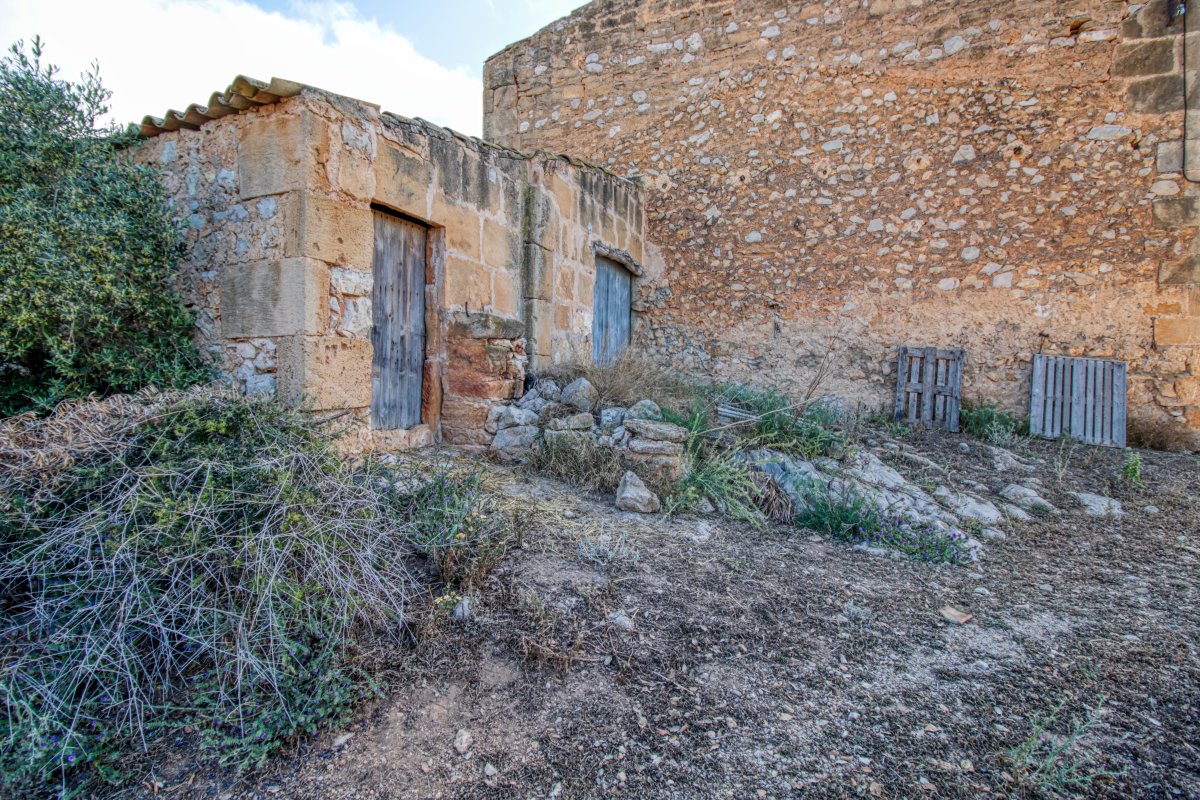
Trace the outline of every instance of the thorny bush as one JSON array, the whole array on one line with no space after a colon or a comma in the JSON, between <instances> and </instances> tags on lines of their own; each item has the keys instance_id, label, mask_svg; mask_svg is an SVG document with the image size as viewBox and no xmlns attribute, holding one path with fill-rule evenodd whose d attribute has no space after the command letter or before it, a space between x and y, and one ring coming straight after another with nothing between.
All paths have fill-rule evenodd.
<instances>
[{"instance_id":1,"label":"thorny bush","mask_svg":"<svg viewBox=\"0 0 1200 800\"><path fill-rule=\"evenodd\" d=\"M451 578L462 574L455 566L480 560L499 532L487 513L477 476L437 469L418 474L377 462L354 463L339 456L320 424L267 400L196 390L186 394L150 395L68 405L44 420L27 415L0 422L0 451L6 455L0 483L0 763L6 790L21 796L83 792L98 778L120 783L126 753L151 745L160 728L188 725L227 763L252 767L292 738L335 720L371 686L354 668L354 650L362 635L398 637L406 628L412 603L430 597L431 559Z\"/></svg>"}]
</instances>

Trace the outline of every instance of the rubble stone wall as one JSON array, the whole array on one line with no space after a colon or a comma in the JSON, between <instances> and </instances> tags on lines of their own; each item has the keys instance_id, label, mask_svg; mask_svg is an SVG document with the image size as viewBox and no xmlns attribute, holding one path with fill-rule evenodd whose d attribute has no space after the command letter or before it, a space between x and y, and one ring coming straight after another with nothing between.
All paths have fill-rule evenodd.
<instances>
[{"instance_id":1,"label":"rubble stone wall","mask_svg":"<svg viewBox=\"0 0 1200 800\"><path fill-rule=\"evenodd\" d=\"M536 364L590 357L595 252L617 256L644 275L643 211L638 185L600 169L551 155L529 155L494 146L426 123L380 112L377 106L308 88L297 96L146 141L137 156L162 168L170 195L187 223L187 248L182 270L186 301L197 312L200 342L224 370L251 391L277 392L281 399L317 410L349 410L367 424L371 397L373 207L428 223L423 424L410 431L370 431L369 424L358 426L362 445L406 446L443 438L452 442L486 444L485 417L493 402L520 396L530 356Z\"/></svg>"},{"instance_id":2,"label":"rubble stone wall","mask_svg":"<svg viewBox=\"0 0 1200 800\"><path fill-rule=\"evenodd\" d=\"M883 404L894 390L897 345L966 347L965 393L1025 411L1033 353L1114 357L1130 363L1130 415L1168 415L1200 428L1200 198L1184 173L1200 179L1200 97L1193 80L1200 61L1200 9L1189 10L1191 34L1168 0L1138 4L1112 0L830 0L599 0L490 58L485 70L485 138L510 146L569 151L647 183L647 237L662 248L665 281L642 283L644 345L685 369L803 388L827 357L832 368L825 390ZM1193 96L1185 124L1185 85Z\"/></svg>"}]
</instances>

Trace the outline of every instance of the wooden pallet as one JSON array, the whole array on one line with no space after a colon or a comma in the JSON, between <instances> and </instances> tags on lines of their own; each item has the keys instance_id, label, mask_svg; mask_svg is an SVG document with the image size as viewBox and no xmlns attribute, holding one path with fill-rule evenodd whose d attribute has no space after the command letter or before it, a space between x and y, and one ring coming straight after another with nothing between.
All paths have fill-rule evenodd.
<instances>
[{"instance_id":1,"label":"wooden pallet","mask_svg":"<svg viewBox=\"0 0 1200 800\"><path fill-rule=\"evenodd\" d=\"M1030 434L1051 438L1065 436L1089 444L1119 447L1126 446L1126 365L1122 362L1104 359L1034 355L1030 418Z\"/></svg>"},{"instance_id":2,"label":"wooden pallet","mask_svg":"<svg viewBox=\"0 0 1200 800\"><path fill-rule=\"evenodd\" d=\"M895 420L909 424L957 432L959 428L963 358L963 349L912 348L902 345L899 354L897 387L895 405Z\"/></svg>"}]
</instances>

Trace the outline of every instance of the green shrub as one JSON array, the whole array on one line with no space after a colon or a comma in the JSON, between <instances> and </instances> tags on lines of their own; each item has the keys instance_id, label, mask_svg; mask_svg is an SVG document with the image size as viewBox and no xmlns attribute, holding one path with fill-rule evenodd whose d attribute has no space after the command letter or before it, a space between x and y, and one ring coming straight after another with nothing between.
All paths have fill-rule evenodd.
<instances>
[{"instance_id":1,"label":"green shrub","mask_svg":"<svg viewBox=\"0 0 1200 800\"><path fill-rule=\"evenodd\" d=\"M875 503L851 486L845 485L837 494L821 484L811 484L804 489L805 504L795 517L796 526L824 534L843 542L896 550L910 559L936 563L967 563L970 559L965 535L944 530L926 522L914 521L899 515L882 512Z\"/></svg>"},{"instance_id":2,"label":"green shrub","mask_svg":"<svg viewBox=\"0 0 1200 800\"><path fill-rule=\"evenodd\" d=\"M823 485L812 484L804 488L803 495L806 504L798 512L795 519L796 525L839 540L859 543L879 529L883 516L874 504L866 497L849 487L836 494Z\"/></svg>"},{"instance_id":3,"label":"green shrub","mask_svg":"<svg viewBox=\"0 0 1200 800\"><path fill-rule=\"evenodd\" d=\"M314 422L263 399L194 392L125 402L123 398L64 406L44 420L16 416L0 424L0 443L19 443L29 459L11 459L0 476L0 713L0 770L7 790L22 797L55 788L61 795L98 777L119 782L121 757L163 726L190 725L223 762L252 767L290 740L336 719L370 688L354 667L352 653L362 631L399 635L411 604L429 592L416 576L430 574L421 564L455 550L464 564L484 548L494 531L480 515L479 479L438 470L411 473L372 462L358 467L341 458Z\"/></svg>"},{"instance_id":4,"label":"green shrub","mask_svg":"<svg viewBox=\"0 0 1200 800\"><path fill-rule=\"evenodd\" d=\"M724 387L718 398L718 403L727 403L741 408L760 417L749 428L748 437L754 440L756 445L797 455L809 460L822 456L837 457L845 451L846 439L838 414L826 403L816 402L798 405L784 394L737 384Z\"/></svg>"},{"instance_id":5,"label":"green shrub","mask_svg":"<svg viewBox=\"0 0 1200 800\"><path fill-rule=\"evenodd\" d=\"M1008 446L1029 435L1028 421L1010 412L1000 409L995 401L963 401L960 410L960 425L962 430L972 437L1004 446Z\"/></svg>"},{"instance_id":6,"label":"green shrub","mask_svg":"<svg viewBox=\"0 0 1200 800\"><path fill-rule=\"evenodd\" d=\"M1134 484L1140 484L1142 481L1142 459L1140 453L1132 451L1127 454L1122 467L1122 474L1125 480Z\"/></svg>"},{"instance_id":7,"label":"green shrub","mask_svg":"<svg viewBox=\"0 0 1200 800\"><path fill-rule=\"evenodd\" d=\"M41 42L35 39L29 54L19 42L0 62L0 319L0 416L49 406L69 397L135 390L144 386L181 387L203 378L207 372L192 341L194 321L176 293L176 263L181 253L181 234L155 171L134 162L123 149L135 144L133 135L96 127L110 95L93 71L77 83L58 79L55 68L43 64Z\"/></svg>"},{"instance_id":8,"label":"green shrub","mask_svg":"<svg viewBox=\"0 0 1200 800\"><path fill-rule=\"evenodd\" d=\"M726 450L713 445L690 445L683 475L671 489L665 505L668 515L693 508L704 499L709 500L724 516L760 527L765 523L766 519L759 503L760 492L750 467L734 450Z\"/></svg>"},{"instance_id":9,"label":"green shrub","mask_svg":"<svg viewBox=\"0 0 1200 800\"><path fill-rule=\"evenodd\" d=\"M1083 744L1098 724L1103 710L1103 697L1086 717L1073 719L1067 723L1063 733L1055 733L1053 728L1062 728L1060 716L1066 704L1065 699L1048 713L1035 715L1032 721L1032 732L1025 740L1005 753L1017 773L1019 786L1032 794L1055 796L1076 796L1080 793L1090 794L1089 789L1095 781L1119 777L1124 773L1107 770L1100 766L1101 756L1097 751Z\"/></svg>"}]
</instances>

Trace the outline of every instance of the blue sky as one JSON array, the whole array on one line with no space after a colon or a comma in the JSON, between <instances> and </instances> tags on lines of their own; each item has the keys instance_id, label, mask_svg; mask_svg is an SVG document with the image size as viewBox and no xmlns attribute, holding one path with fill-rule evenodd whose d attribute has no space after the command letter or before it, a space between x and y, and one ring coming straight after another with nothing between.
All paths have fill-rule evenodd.
<instances>
[{"instance_id":1,"label":"blue sky","mask_svg":"<svg viewBox=\"0 0 1200 800\"><path fill-rule=\"evenodd\" d=\"M353 4L364 16L372 17L408 37L420 53L447 67L465 67L479 74L485 59L508 44L523 38L584 4L587 0L439 0L420 2L413 0L359 0ZM296 5L292 0L260 0L259 5L269 10L286 11Z\"/></svg>"},{"instance_id":2,"label":"blue sky","mask_svg":"<svg viewBox=\"0 0 1200 800\"><path fill-rule=\"evenodd\" d=\"M481 69L485 57L573 11L583 0L391 0L7 0L0 0L0 39L5 45L40 34L47 43L47 58L74 77L98 59L105 84L113 91L112 118L119 123L138 121L146 114L161 116L167 108L183 109L188 103L205 103L212 91L223 90L235 75L287 78L380 104L385 110L420 117L478 136L481 128Z\"/></svg>"}]
</instances>

